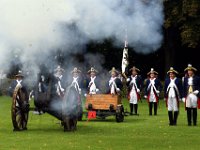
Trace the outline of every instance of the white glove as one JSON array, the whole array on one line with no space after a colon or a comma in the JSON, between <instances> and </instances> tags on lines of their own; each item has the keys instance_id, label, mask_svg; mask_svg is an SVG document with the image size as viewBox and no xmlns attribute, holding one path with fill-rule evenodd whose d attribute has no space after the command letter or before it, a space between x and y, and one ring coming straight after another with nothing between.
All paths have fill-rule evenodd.
<instances>
[{"instance_id":1,"label":"white glove","mask_svg":"<svg viewBox=\"0 0 200 150\"><path fill-rule=\"evenodd\" d=\"M148 96L144 95L144 98L147 99L147 97Z\"/></svg>"},{"instance_id":2,"label":"white glove","mask_svg":"<svg viewBox=\"0 0 200 150\"><path fill-rule=\"evenodd\" d=\"M140 93L140 89L137 89L137 92Z\"/></svg>"},{"instance_id":3,"label":"white glove","mask_svg":"<svg viewBox=\"0 0 200 150\"><path fill-rule=\"evenodd\" d=\"M185 104L185 98L182 98L182 100Z\"/></svg>"},{"instance_id":4,"label":"white glove","mask_svg":"<svg viewBox=\"0 0 200 150\"><path fill-rule=\"evenodd\" d=\"M66 91L62 88L60 89L61 91L62 92Z\"/></svg>"},{"instance_id":5,"label":"white glove","mask_svg":"<svg viewBox=\"0 0 200 150\"><path fill-rule=\"evenodd\" d=\"M86 97L87 95L85 92L84 96Z\"/></svg>"},{"instance_id":6,"label":"white glove","mask_svg":"<svg viewBox=\"0 0 200 150\"><path fill-rule=\"evenodd\" d=\"M81 94L81 89L79 87L79 94Z\"/></svg>"},{"instance_id":7,"label":"white glove","mask_svg":"<svg viewBox=\"0 0 200 150\"><path fill-rule=\"evenodd\" d=\"M125 81L129 82L130 80L130 78L126 78L128 79Z\"/></svg>"},{"instance_id":8,"label":"white glove","mask_svg":"<svg viewBox=\"0 0 200 150\"><path fill-rule=\"evenodd\" d=\"M110 80L109 82L109 86L111 86L113 83L114 82Z\"/></svg>"},{"instance_id":9,"label":"white glove","mask_svg":"<svg viewBox=\"0 0 200 150\"><path fill-rule=\"evenodd\" d=\"M99 92L99 89L96 89L96 92Z\"/></svg>"},{"instance_id":10,"label":"white glove","mask_svg":"<svg viewBox=\"0 0 200 150\"><path fill-rule=\"evenodd\" d=\"M120 89L118 88L115 90L118 92L120 92Z\"/></svg>"},{"instance_id":11,"label":"white glove","mask_svg":"<svg viewBox=\"0 0 200 150\"><path fill-rule=\"evenodd\" d=\"M157 90L156 93L159 94L161 92Z\"/></svg>"},{"instance_id":12,"label":"white glove","mask_svg":"<svg viewBox=\"0 0 200 150\"><path fill-rule=\"evenodd\" d=\"M21 84L17 84L17 87L22 88L22 85Z\"/></svg>"},{"instance_id":13,"label":"white glove","mask_svg":"<svg viewBox=\"0 0 200 150\"><path fill-rule=\"evenodd\" d=\"M196 95L200 92L197 90L196 90L192 93Z\"/></svg>"},{"instance_id":14,"label":"white glove","mask_svg":"<svg viewBox=\"0 0 200 150\"><path fill-rule=\"evenodd\" d=\"M31 101L31 97L29 97L29 101Z\"/></svg>"}]
</instances>

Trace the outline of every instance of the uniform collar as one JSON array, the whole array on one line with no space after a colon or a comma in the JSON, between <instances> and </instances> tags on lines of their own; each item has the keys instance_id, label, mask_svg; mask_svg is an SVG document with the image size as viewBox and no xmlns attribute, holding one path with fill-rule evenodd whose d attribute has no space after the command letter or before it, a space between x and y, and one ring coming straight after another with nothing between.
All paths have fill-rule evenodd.
<instances>
[{"instance_id":1,"label":"uniform collar","mask_svg":"<svg viewBox=\"0 0 200 150\"><path fill-rule=\"evenodd\" d=\"M131 78L137 78L137 75L134 75L136 76L131 75Z\"/></svg>"},{"instance_id":2,"label":"uniform collar","mask_svg":"<svg viewBox=\"0 0 200 150\"><path fill-rule=\"evenodd\" d=\"M170 80L175 81L176 80L176 76L174 79L170 78Z\"/></svg>"}]
</instances>

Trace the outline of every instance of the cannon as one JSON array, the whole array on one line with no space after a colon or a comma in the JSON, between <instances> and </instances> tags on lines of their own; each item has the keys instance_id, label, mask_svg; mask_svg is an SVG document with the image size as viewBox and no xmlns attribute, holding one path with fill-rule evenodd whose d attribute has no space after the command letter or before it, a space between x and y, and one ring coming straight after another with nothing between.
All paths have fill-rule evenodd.
<instances>
[{"instance_id":1,"label":"cannon","mask_svg":"<svg viewBox=\"0 0 200 150\"><path fill-rule=\"evenodd\" d=\"M37 108L41 111L45 112L55 117L61 121L61 125L64 127L64 131L76 131L77 121L80 116L82 116L82 112L80 112L81 108L82 108L81 103L80 96L78 92L75 88L75 87L71 85L66 87L65 91L62 96L56 96L54 92L54 86L53 80L50 80L47 86L45 91L39 91L37 87L37 85L34 91L34 103ZM27 93L23 90L21 86L16 86L13 93L12 100L11 114L14 131L18 131L27 130L29 111L36 109L34 108L30 108L29 101L27 97Z\"/></svg>"},{"instance_id":2,"label":"cannon","mask_svg":"<svg viewBox=\"0 0 200 150\"><path fill-rule=\"evenodd\" d=\"M119 95L103 94L96 94L92 95L88 95L86 96L86 100L85 107L87 111L88 109L88 118L90 113L90 112L94 112L95 114L94 116L98 117L102 119L104 119L109 116L115 116L116 122L123 122L124 120L124 108L121 101L121 97Z\"/></svg>"}]
</instances>

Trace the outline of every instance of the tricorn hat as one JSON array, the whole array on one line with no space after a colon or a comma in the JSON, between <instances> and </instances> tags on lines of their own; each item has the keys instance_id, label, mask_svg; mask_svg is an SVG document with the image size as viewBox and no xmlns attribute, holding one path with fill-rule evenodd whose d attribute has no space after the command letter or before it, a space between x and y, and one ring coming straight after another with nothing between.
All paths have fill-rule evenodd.
<instances>
[{"instance_id":1,"label":"tricorn hat","mask_svg":"<svg viewBox=\"0 0 200 150\"><path fill-rule=\"evenodd\" d=\"M154 68L151 68L150 72L147 73L147 75L149 75L153 73L154 74L158 75L158 72L155 71Z\"/></svg>"},{"instance_id":2,"label":"tricorn hat","mask_svg":"<svg viewBox=\"0 0 200 150\"><path fill-rule=\"evenodd\" d=\"M61 67L59 64L56 69L53 71L58 72L63 72L66 71L62 68Z\"/></svg>"},{"instance_id":3,"label":"tricorn hat","mask_svg":"<svg viewBox=\"0 0 200 150\"><path fill-rule=\"evenodd\" d=\"M24 77L24 74L23 76L21 69L20 71L19 69L18 74L14 75L17 77Z\"/></svg>"},{"instance_id":4,"label":"tricorn hat","mask_svg":"<svg viewBox=\"0 0 200 150\"><path fill-rule=\"evenodd\" d=\"M94 72L97 73L99 72L93 67L92 66L90 70L88 70L88 73Z\"/></svg>"},{"instance_id":5,"label":"tricorn hat","mask_svg":"<svg viewBox=\"0 0 200 150\"><path fill-rule=\"evenodd\" d=\"M167 74L172 73L178 74L178 70L177 72L173 67L170 67L169 72L168 70Z\"/></svg>"},{"instance_id":6,"label":"tricorn hat","mask_svg":"<svg viewBox=\"0 0 200 150\"><path fill-rule=\"evenodd\" d=\"M184 69L184 71L192 70L196 72L198 70L195 68L190 64L188 64L187 68Z\"/></svg>"},{"instance_id":7,"label":"tricorn hat","mask_svg":"<svg viewBox=\"0 0 200 150\"><path fill-rule=\"evenodd\" d=\"M135 70L136 72L140 72L140 70L136 67L134 66L130 69L128 70L131 71Z\"/></svg>"},{"instance_id":8,"label":"tricorn hat","mask_svg":"<svg viewBox=\"0 0 200 150\"><path fill-rule=\"evenodd\" d=\"M81 71L76 67L70 72L73 73L81 73Z\"/></svg>"},{"instance_id":9,"label":"tricorn hat","mask_svg":"<svg viewBox=\"0 0 200 150\"><path fill-rule=\"evenodd\" d=\"M109 72L109 73L116 72L118 75L119 73L119 71L114 68L116 67L112 67L112 68Z\"/></svg>"}]
</instances>

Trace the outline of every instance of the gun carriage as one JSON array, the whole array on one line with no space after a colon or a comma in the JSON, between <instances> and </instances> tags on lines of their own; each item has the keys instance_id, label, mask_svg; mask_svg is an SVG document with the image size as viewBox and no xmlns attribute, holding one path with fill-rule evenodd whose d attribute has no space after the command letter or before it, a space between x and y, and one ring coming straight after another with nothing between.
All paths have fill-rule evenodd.
<instances>
[{"instance_id":1,"label":"gun carriage","mask_svg":"<svg viewBox=\"0 0 200 150\"><path fill-rule=\"evenodd\" d=\"M78 117L82 116L82 112L79 111L83 109L82 108L80 100L80 96L75 87L71 85L66 88L64 94L63 92L61 96L56 96L53 88L53 80L50 79L48 85L44 85L46 86L46 90L44 91L39 91L37 85L35 90L34 91L34 103L37 108L41 111L45 112L55 117L60 120L63 127L64 127L64 131L72 131L76 130L77 123ZM30 111L36 109L34 108L30 108L28 94L25 89L24 91L23 88L25 87L17 86L16 86L13 93L12 97L12 101L11 114L13 126L15 131L27 130L28 119Z\"/></svg>"}]
</instances>

